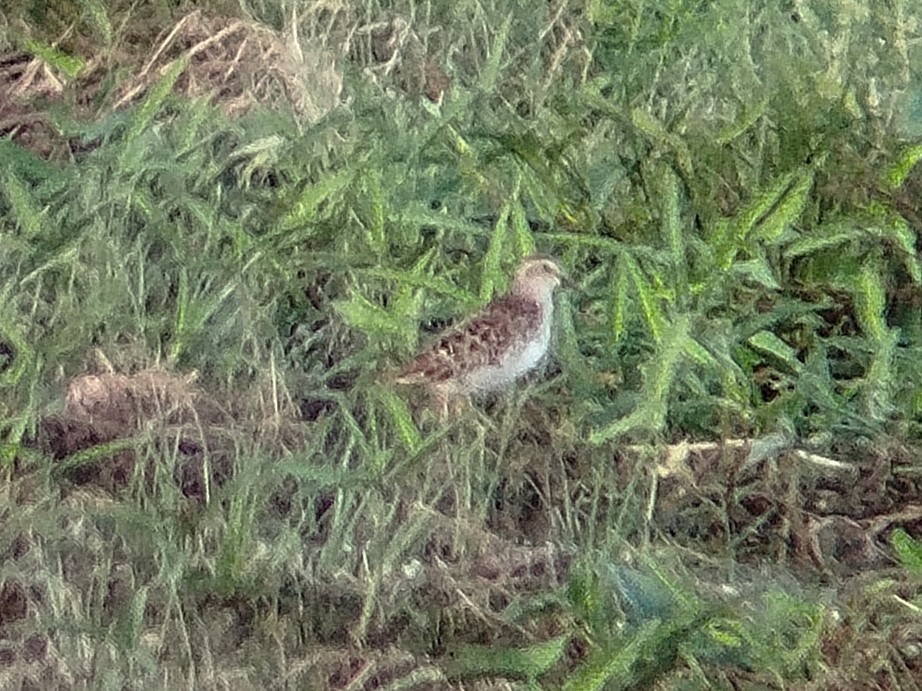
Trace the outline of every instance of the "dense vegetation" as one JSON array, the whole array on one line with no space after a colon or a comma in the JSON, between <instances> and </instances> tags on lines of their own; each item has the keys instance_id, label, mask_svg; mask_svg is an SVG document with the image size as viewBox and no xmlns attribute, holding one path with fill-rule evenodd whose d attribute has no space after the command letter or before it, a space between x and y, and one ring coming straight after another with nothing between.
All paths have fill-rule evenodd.
<instances>
[{"instance_id":1,"label":"dense vegetation","mask_svg":"<svg viewBox=\"0 0 922 691\"><path fill-rule=\"evenodd\" d=\"M681 688L916 689L922 686L920 446L922 395L919 240L922 12L915 3L695 0L301 3L278 0L201 4L49 1L0 11L0 688L617 689ZM559 296L553 361L522 385L439 424L420 392L393 387L386 376L434 332L506 289L515 262L536 250L557 256L573 284Z\"/></svg>"}]
</instances>

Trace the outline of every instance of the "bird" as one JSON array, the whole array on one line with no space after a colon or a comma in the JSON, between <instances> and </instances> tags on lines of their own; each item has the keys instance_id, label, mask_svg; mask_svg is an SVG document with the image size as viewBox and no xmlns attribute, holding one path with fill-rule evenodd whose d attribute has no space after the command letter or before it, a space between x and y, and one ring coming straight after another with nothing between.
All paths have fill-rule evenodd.
<instances>
[{"instance_id":1,"label":"bird","mask_svg":"<svg viewBox=\"0 0 922 691\"><path fill-rule=\"evenodd\" d=\"M449 401L467 399L476 394L502 390L538 366L549 350L554 308L553 297L563 278L563 271L551 256L535 254L523 259L515 272L511 287L505 294L495 298L479 312L439 335L396 375L395 382L407 385L422 385L428 388L439 405L443 417L447 415Z\"/></svg>"}]
</instances>

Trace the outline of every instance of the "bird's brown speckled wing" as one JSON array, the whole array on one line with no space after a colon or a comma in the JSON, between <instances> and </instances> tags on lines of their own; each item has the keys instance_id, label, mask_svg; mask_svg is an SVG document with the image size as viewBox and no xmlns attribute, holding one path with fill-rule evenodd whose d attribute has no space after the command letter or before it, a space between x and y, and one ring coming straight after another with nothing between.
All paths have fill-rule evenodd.
<instances>
[{"instance_id":1,"label":"bird's brown speckled wing","mask_svg":"<svg viewBox=\"0 0 922 691\"><path fill-rule=\"evenodd\" d=\"M398 376L398 381L405 383L435 383L444 382L485 366L496 365L514 343L530 339L541 326L542 307L534 300L517 296L505 296L492 301L481 314L441 335L433 344L419 354Z\"/></svg>"}]
</instances>

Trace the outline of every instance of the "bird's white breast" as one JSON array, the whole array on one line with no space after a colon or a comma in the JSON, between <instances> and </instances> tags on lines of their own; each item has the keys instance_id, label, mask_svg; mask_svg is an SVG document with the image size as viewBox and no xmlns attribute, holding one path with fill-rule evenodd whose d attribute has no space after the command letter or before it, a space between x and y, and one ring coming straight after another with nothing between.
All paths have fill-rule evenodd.
<instances>
[{"instance_id":1,"label":"bird's white breast","mask_svg":"<svg viewBox=\"0 0 922 691\"><path fill-rule=\"evenodd\" d=\"M501 388L519 378L537 366L546 355L550 345L553 303L549 298L542 306L541 325L537 332L530 338L513 347L498 365L483 368L471 374L468 381L471 388L476 390L489 391Z\"/></svg>"}]
</instances>

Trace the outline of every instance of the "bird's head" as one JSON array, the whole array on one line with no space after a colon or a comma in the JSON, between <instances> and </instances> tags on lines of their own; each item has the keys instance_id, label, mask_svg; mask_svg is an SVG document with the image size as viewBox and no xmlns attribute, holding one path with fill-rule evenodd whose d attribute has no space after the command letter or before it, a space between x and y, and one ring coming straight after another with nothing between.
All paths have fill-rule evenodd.
<instances>
[{"instance_id":1,"label":"bird's head","mask_svg":"<svg viewBox=\"0 0 922 691\"><path fill-rule=\"evenodd\" d=\"M555 260L548 256L542 255L533 255L523 260L516 271L513 286L513 291L522 294L531 294L543 299L551 296L556 288L560 286L563 279L563 272Z\"/></svg>"}]
</instances>

